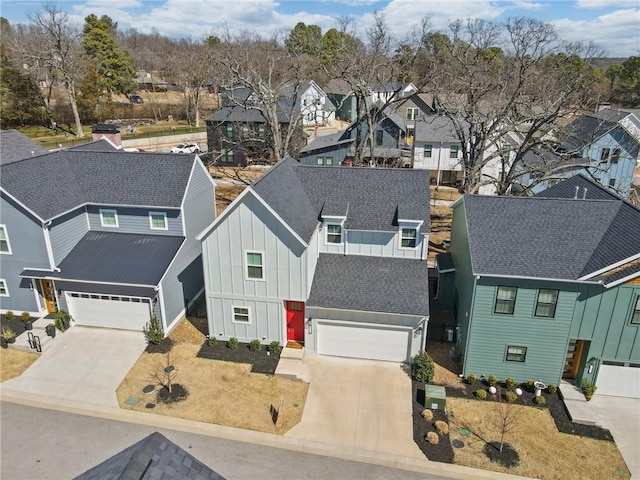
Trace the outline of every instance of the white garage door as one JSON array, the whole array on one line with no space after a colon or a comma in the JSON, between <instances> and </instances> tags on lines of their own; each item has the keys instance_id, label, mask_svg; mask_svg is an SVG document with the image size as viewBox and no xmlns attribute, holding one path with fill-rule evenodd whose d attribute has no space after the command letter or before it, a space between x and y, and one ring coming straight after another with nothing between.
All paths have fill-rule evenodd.
<instances>
[{"instance_id":1,"label":"white garage door","mask_svg":"<svg viewBox=\"0 0 640 480\"><path fill-rule=\"evenodd\" d=\"M379 326L352 324L340 324L324 322L318 322L318 329L317 338L319 354L357 358L404 362L410 358L410 341L411 329L403 329L396 327L387 328Z\"/></svg>"},{"instance_id":2,"label":"white garage door","mask_svg":"<svg viewBox=\"0 0 640 480\"><path fill-rule=\"evenodd\" d=\"M640 364L616 364L605 362L600 366L597 382L597 395L606 395L635 398L640 398Z\"/></svg>"},{"instance_id":3,"label":"white garage door","mask_svg":"<svg viewBox=\"0 0 640 480\"><path fill-rule=\"evenodd\" d=\"M69 313L75 322L80 325L122 329L141 331L150 318L150 306L149 299L100 295L92 295L76 293L66 293L67 302Z\"/></svg>"}]
</instances>

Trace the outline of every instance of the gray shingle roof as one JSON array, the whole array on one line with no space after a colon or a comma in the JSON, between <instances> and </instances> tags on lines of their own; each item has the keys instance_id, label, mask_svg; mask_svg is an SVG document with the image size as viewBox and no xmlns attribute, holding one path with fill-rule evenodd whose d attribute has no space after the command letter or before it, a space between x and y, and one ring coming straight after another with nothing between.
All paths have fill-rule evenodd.
<instances>
[{"instance_id":1,"label":"gray shingle roof","mask_svg":"<svg viewBox=\"0 0 640 480\"><path fill-rule=\"evenodd\" d=\"M455 265L453 259L452 253L443 253L436 255L436 259L437 269L440 271L444 271L455 270Z\"/></svg>"},{"instance_id":2,"label":"gray shingle roof","mask_svg":"<svg viewBox=\"0 0 640 480\"><path fill-rule=\"evenodd\" d=\"M123 205L180 208L195 158L187 155L126 152L120 150L107 152L61 150L57 152L2 166L0 182L3 188L43 219L47 220L86 203L106 205Z\"/></svg>"},{"instance_id":3,"label":"gray shingle roof","mask_svg":"<svg viewBox=\"0 0 640 480\"><path fill-rule=\"evenodd\" d=\"M76 151L86 151L107 152L118 151L119 149L115 147L108 141L104 139L99 140L95 141L73 147L69 148L69 150Z\"/></svg>"},{"instance_id":4,"label":"gray shingle roof","mask_svg":"<svg viewBox=\"0 0 640 480\"><path fill-rule=\"evenodd\" d=\"M417 121L415 125L415 141L430 142L460 143L460 141L456 134L452 121L448 117L441 115L427 115L425 120Z\"/></svg>"},{"instance_id":5,"label":"gray shingle roof","mask_svg":"<svg viewBox=\"0 0 640 480\"><path fill-rule=\"evenodd\" d=\"M29 138L16 130L0 131L0 164L3 165L39 155L49 153L49 151Z\"/></svg>"},{"instance_id":6,"label":"gray shingle roof","mask_svg":"<svg viewBox=\"0 0 640 480\"><path fill-rule=\"evenodd\" d=\"M581 174L576 174L536 194L535 197L559 198L572 199L576 197L577 190L578 199L582 199L607 200L618 200L622 199L603 186Z\"/></svg>"},{"instance_id":7,"label":"gray shingle roof","mask_svg":"<svg viewBox=\"0 0 640 480\"><path fill-rule=\"evenodd\" d=\"M339 132L332 134L320 136L316 138L310 143L301 149L299 153L306 153L313 152L321 150L338 145L347 143L351 143L355 141L355 139L347 138L342 139L346 131L339 131Z\"/></svg>"},{"instance_id":8,"label":"gray shingle roof","mask_svg":"<svg viewBox=\"0 0 640 480\"><path fill-rule=\"evenodd\" d=\"M425 170L374 168L322 167L301 165L290 156L280 162L252 184L253 190L260 195L306 243L310 240L318 224L321 211L327 199L340 205L349 205L349 211L344 227L347 229L397 232L397 216L399 206L414 218L404 218L424 221L420 232L427 233L430 227L429 206L429 173Z\"/></svg>"},{"instance_id":9,"label":"gray shingle roof","mask_svg":"<svg viewBox=\"0 0 640 480\"><path fill-rule=\"evenodd\" d=\"M428 270L426 262L414 259L405 259L350 255L320 254L317 265L307 305L311 307L320 307L375 312L405 314L423 316L429 316L428 285Z\"/></svg>"},{"instance_id":10,"label":"gray shingle roof","mask_svg":"<svg viewBox=\"0 0 640 480\"><path fill-rule=\"evenodd\" d=\"M487 274L575 280L620 261L640 253L640 210L622 201L561 199L537 197L489 197L465 195L463 199L466 211L473 270L474 274Z\"/></svg>"},{"instance_id":11,"label":"gray shingle roof","mask_svg":"<svg viewBox=\"0 0 640 480\"><path fill-rule=\"evenodd\" d=\"M224 480L224 478L158 432L155 432L139 441L75 478L75 480Z\"/></svg>"},{"instance_id":12,"label":"gray shingle roof","mask_svg":"<svg viewBox=\"0 0 640 480\"><path fill-rule=\"evenodd\" d=\"M88 231L59 265L61 278L69 280L81 280L98 282L154 286L158 284L185 238L184 237L117 233L96 231Z\"/></svg>"},{"instance_id":13,"label":"gray shingle roof","mask_svg":"<svg viewBox=\"0 0 640 480\"><path fill-rule=\"evenodd\" d=\"M227 106L220 109L206 119L207 122L221 123L222 122L240 122L263 123L267 121L260 110L256 108L245 108L239 105L234 105L232 106ZM290 118L282 111L287 109L284 105L278 108L278 121L285 124L290 123Z\"/></svg>"}]
</instances>

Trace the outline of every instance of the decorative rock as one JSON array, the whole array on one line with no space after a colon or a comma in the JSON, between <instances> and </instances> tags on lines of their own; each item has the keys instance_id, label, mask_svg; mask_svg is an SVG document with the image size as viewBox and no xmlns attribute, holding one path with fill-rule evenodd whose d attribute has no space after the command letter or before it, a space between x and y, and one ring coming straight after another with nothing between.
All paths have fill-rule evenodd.
<instances>
[{"instance_id":1,"label":"decorative rock","mask_svg":"<svg viewBox=\"0 0 640 480\"><path fill-rule=\"evenodd\" d=\"M519 396L521 396L523 393L522 389L518 387L518 388L515 389L515 393Z\"/></svg>"},{"instance_id":2,"label":"decorative rock","mask_svg":"<svg viewBox=\"0 0 640 480\"><path fill-rule=\"evenodd\" d=\"M464 442L458 439L454 439L451 443L456 448L463 448L464 446Z\"/></svg>"},{"instance_id":3,"label":"decorative rock","mask_svg":"<svg viewBox=\"0 0 640 480\"><path fill-rule=\"evenodd\" d=\"M489 393L494 394L496 394L497 391L495 387L494 386L490 386L492 387L489 387Z\"/></svg>"}]
</instances>

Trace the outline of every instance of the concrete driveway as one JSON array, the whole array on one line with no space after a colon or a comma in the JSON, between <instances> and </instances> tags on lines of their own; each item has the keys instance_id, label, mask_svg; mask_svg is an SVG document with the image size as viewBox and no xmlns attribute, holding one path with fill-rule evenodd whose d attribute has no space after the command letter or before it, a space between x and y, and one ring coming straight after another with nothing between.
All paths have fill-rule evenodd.
<instances>
[{"instance_id":1,"label":"concrete driveway","mask_svg":"<svg viewBox=\"0 0 640 480\"><path fill-rule=\"evenodd\" d=\"M51 347L42 353L39 359L20 376L2 383L1 390L21 392L118 408L116 389L122 381L145 348L146 342L142 332L93 328L75 326L65 332L56 334Z\"/></svg>"},{"instance_id":2,"label":"concrete driveway","mask_svg":"<svg viewBox=\"0 0 640 480\"><path fill-rule=\"evenodd\" d=\"M400 364L387 362L316 356L305 358L304 362L310 370L311 380L304 411L301 422L285 435L310 441L410 457L425 458L413 440L412 413L412 393L411 380Z\"/></svg>"}]
</instances>

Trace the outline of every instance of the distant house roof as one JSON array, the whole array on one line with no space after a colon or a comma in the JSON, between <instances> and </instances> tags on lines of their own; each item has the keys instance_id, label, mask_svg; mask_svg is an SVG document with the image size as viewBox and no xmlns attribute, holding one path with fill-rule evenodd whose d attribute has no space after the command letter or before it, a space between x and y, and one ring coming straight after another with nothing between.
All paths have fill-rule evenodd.
<instances>
[{"instance_id":1,"label":"distant house roof","mask_svg":"<svg viewBox=\"0 0 640 480\"><path fill-rule=\"evenodd\" d=\"M462 200L465 206L468 233L474 274L517 276L540 278L577 280L640 254L640 210L623 200L592 200L534 197L496 197L465 195Z\"/></svg>"},{"instance_id":2,"label":"distant house roof","mask_svg":"<svg viewBox=\"0 0 640 480\"><path fill-rule=\"evenodd\" d=\"M168 85L168 83L164 80L153 73L142 70L138 70L137 75L136 82L140 84L163 85Z\"/></svg>"},{"instance_id":3,"label":"distant house roof","mask_svg":"<svg viewBox=\"0 0 640 480\"><path fill-rule=\"evenodd\" d=\"M349 205L349 211L344 227L349 230L397 231L398 208L410 204L415 220L422 222L421 232L428 233L430 228L429 205L429 173L424 170L376 168L346 168L307 166L302 165L289 156L274 166L264 175L252 183L251 188L266 201L269 205L298 236L306 242L310 240L317 226L323 206L327 199Z\"/></svg>"},{"instance_id":4,"label":"distant house roof","mask_svg":"<svg viewBox=\"0 0 640 480\"><path fill-rule=\"evenodd\" d=\"M320 136L316 138L310 143L301 149L300 148L300 153L306 153L318 151L328 148L343 144L351 143L355 141L355 139L349 138L342 138L346 131L339 131L339 132L332 134Z\"/></svg>"},{"instance_id":5,"label":"distant house roof","mask_svg":"<svg viewBox=\"0 0 640 480\"><path fill-rule=\"evenodd\" d=\"M180 208L195 160L195 156L175 154L140 153L119 151L90 151L81 150L62 150L2 166L0 178L1 187L43 220L48 220L84 204L117 205L174 208Z\"/></svg>"},{"instance_id":6,"label":"distant house roof","mask_svg":"<svg viewBox=\"0 0 640 480\"><path fill-rule=\"evenodd\" d=\"M158 432L155 432L123 450L75 478L75 480L102 480L107 479L130 480L224 480L224 478Z\"/></svg>"},{"instance_id":7,"label":"distant house roof","mask_svg":"<svg viewBox=\"0 0 640 480\"><path fill-rule=\"evenodd\" d=\"M220 109L206 119L207 122L221 123L225 122L258 123L266 123L266 120L261 111L256 108L248 108L238 105L231 106L227 106ZM278 109L278 122L286 124L290 123L290 117L284 113L284 107Z\"/></svg>"},{"instance_id":8,"label":"distant house roof","mask_svg":"<svg viewBox=\"0 0 640 480\"><path fill-rule=\"evenodd\" d=\"M629 136L635 144L640 144L640 120L633 111L629 111L609 109L604 109L592 114L580 116L576 121L566 127L559 135L563 143L563 147L567 150L576 149L589 145L610 131L618 127L625 129Z\"/></svg>"},{"instance_id":9,"label":"distant house roof","mask_svg":"<svg viewBox=\"0 0 640 480\"><path fill-rule=\"evenodd\" d=\"M414 135L415 141L427 141L450 143L460 143L460 140L455 131L453 123L447 116L441 115L430 115L421 120L415 122L415 131Z\"/></svg>"},{"instance_id":10,"label":"distant house roof","mask_svg":"<svg viewBox=\"0 0 640 480\"><path fill-rule=\"evenodd\" d=\"M323 90L329 94L336 94L347 95L353 92L349 84L345 80L338 78L334 78L329 81L325 86Z\"/></svg>"},{"instance_id":11,"label":"distant house roof","mask_svg":"<svg viewBox=\"0 0 640 480\"><path fill-rule=\"evenodd\" d=\"M105 152L109 152L118 151L119 149L104 138L99 140L76 146L69 148L69 150L74 151L86 151Z\"/></svg>"},{"instance_id":12,"label":"distant house roof","mask_svg":"<svg viewBox=\"0 0 640 480\"><path fill-rule=\"evenodd\" d=\"M537 197L558 198L572 199L611 200L621 200L621 198L613 193L607 188L582 174L576 174L536 194Z\"/></svg>"},{"instance_id":13,"label":"distant house roof","mask_svg":"<svg viewBox=\"0 0 640 480\"><path fill-rule=\"evenodd\" d=\"M428 268L426 262L420 260L350 255L320 254L315 272L307 306L386 313L392 313L425 316L429 316L429 299L425 293L428 289Z\"/></svg>"},{"instance_id":14,"label":"distant house roof","mask_svg":"<svg viewBox=\"0 0 640 480\"><path fill-rule=\"evenodd\" d=\"M23 134L16 130L0 131L0 164L3 165L43 154L49 153L49 151Z\"/></svg>"}]
</instances>

